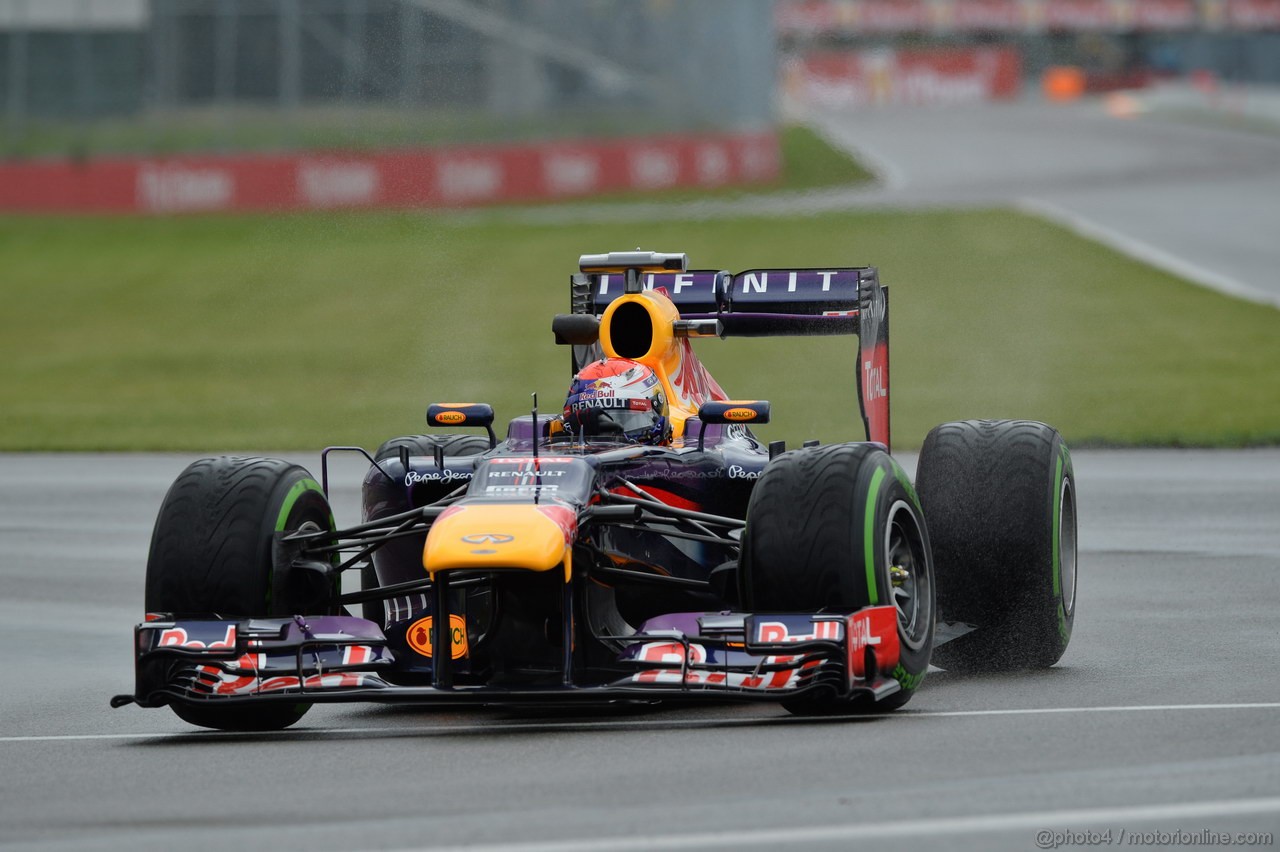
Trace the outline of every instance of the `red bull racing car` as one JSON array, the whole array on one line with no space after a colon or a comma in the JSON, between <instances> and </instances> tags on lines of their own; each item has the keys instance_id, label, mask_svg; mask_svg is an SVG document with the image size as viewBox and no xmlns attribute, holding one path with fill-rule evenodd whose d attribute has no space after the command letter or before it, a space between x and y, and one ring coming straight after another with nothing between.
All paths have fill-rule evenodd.
<instances>
[{"instance_id":1,"label":"red bull racing car","mask_svg":"<svg viewBox=\"0 0 1280 852\"><path fill-rule=\"evenodd\" d=\"M874 267L689 271L685 255L637 251L583 256L570 280L571 312L553 318L555 340L572 351L574 378L562 412L516 417L499 441L490 405L436 402L426 410L429 426L470 431L395 437L374 453L331 446L322 455L319 481L297 465L274 459L217 457L191 463L168 491L155 526L146 575L146 620L135 628L136 687L112 705L168 706L190 724L232 730L286 728L317 702L551 703L712 699L768 700L799 714L881 713L907 703L930 667L981 671L1050 666L1060 658L1071 636L1076 586L1075 484L1070 455L1055 429L1033 421L965 421L940 425L924 441L914 483L890 453L889 302ZM760 441L750 428L769 419L768 401L730 398L694 354L694 340L768 335L857 335L853 377L867 440L795 447ZM351 450L369 456L361 523L338 528L327 501L329 454Z\"/></svg>"}]
</instances>

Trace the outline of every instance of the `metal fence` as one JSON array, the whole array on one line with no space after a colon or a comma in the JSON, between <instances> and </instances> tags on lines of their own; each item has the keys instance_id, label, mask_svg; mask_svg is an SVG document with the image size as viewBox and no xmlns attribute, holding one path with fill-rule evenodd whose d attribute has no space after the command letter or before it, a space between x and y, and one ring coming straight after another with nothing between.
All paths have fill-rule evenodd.
<instances>
[{"instance_id":1,"label":"metal fence","mask_svg":"<svg viewBox=\"0 0 1280 852\"><path fill-rule=\"evenodd\" d=\"M98 154L312 147L359 148L466 141L494 141L693 129L753 129L771 124L776 64L771 0L326 0L0 0L0 106L3 110L2 148L9 156Z\"/></svg>"}]
</instances>

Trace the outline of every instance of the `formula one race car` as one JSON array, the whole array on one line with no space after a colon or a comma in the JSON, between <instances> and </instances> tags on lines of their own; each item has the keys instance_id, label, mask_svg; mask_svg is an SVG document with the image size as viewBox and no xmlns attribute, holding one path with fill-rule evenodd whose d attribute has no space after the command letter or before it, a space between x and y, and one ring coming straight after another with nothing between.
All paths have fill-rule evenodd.
<instances>
[{"instance_id":1,"label":"formula one race car","mask_svg":"<svg viewBox=\"0 0 1280 852\"><path fill-rule=\"evenodd\" d=\"M930 666L981 671L1052 666L1070 639L1075 598L1076 518L1072 459L1055 429L1031 421L964 421L937 426L926 438L914 484L890 454L888 294L873 268L688 271L685 255L638 251L584 256L571 280L571 312L553 321L557 343L571 347L575 379L562 413L516 417L498 442L489 405L439 402L426 410L430 426L473 428L487 434L415 435L389 440L372 456L357 448L326 448L320 483L298 465L266 458L213 457L192 463L168 490L155 527L146 576L146 621L135 629L136 686L112 705L168 706L189 723L221 729L276 729L295 723L314 702L552 703L713 699L769 699L800 715L884 712L907 703ZM769 419L768 402L729 398L695 356L691 342L699 337L858 334L856 389L868 441L797 447L760 443L749 427ZM337 529L328 504L328 456L339 449L367 455L362 523ZM362 589L343 593L340 578L357 570Z\"/></svg>"}]
</instances>

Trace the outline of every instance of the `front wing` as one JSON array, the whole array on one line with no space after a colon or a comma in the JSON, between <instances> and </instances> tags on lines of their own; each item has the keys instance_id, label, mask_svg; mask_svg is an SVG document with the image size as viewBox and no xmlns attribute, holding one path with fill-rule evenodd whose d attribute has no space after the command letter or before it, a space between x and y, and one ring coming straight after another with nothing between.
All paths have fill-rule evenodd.
<instances>
[{"instance_id":1,"label":"front wing","mask_svg":"<svg viewBox=\"0 0 1280 852\"><path fill-rule=\"evenodd\" d=\"M868 607L848 615L678 613L648 622L635 635L608 638L625 644L614 669L600 680L511 689L480 685L443 687L392 684L385 675L395 666L395 655L375 623L351 616L150 621L135 628L135 694L114 697L113 707L132 703L152 707L175 703L212 707L269 701L451 703L471 704L591 701L656 698L785 699L820 690L850 698L881 699L900 690L899 682L886 675L897 666L899 654L896 610L891 606Z\"/></svg>"}]
</instances>

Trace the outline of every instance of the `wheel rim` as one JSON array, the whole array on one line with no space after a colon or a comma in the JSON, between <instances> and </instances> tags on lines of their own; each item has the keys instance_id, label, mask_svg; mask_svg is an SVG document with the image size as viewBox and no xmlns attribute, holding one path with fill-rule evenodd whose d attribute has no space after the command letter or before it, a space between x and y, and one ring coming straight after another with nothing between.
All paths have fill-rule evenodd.
<instances>
[{"instance_id":1,"label":"wheel rim","mask_svg":"<svg viewBox=\"0 0 1280 852\"><path fill-rule=\"evenodd\" d=\"M1058 523L1059 527L1059 581L1064 612L1068 617L1073 613L1076 588L1076 569L1077 551L1075 502L1071 479L1064 477L1061 488Z\"/></svg>"},{"instance_id":2,"label":"wheel rim","mask_svg":"<svg viewBox=\"0 0 1280 852\"><path fill-rule=\"evenodd\" d=\"M920 527L909 505L900 499L891 506L885 533L885 553L890 581L891 596L896 610L901 641L911 649L918 650L927 642L930 625L930 602L932 598L931 578L928 568Z\"/></svg>"}]
</instances>

